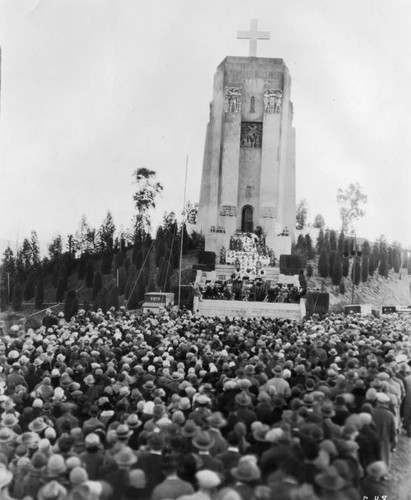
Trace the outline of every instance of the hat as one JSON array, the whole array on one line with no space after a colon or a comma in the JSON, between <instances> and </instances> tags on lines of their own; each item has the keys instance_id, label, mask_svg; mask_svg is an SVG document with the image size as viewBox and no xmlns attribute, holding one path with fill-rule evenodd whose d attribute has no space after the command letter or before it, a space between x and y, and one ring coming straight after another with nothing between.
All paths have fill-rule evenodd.
<instances>
[{"instance_id":1,"label":"hat","mask_svg":"<svg viewBox=\"0 0 411 500\"><path fill-rule=\"evenodd\" d=\"M37 417L36 419L29 423L28 427L29 429L30 430L34 432L39 433L46 429L48 426L42 417Z\"/></svg>"},{"instance_id":2,"label":"hat","mask_svg":"<svg viewBox=\"0 0 411 500\"><path fill-rule=\"evenodd\" d=\"M93 375L92 374L88 374L83 380L86 385L93 385L95 383L95 379Z\"/></svg>"},{"instance_id":3,"label":"hat","mask_svg":"<svg viewBox=\"0 0 411 500\"><path fill-rule=\"evenodd\" d=\"M133 413L134 414L129 415L126 422L129 428L131 429L135 429L141 426L142 425L142 421L140 421L137 415Z\"/></svg>"},{"instance_id":4,"label":"hat","mask_svg":"<svg viewBox=\"0 0 411 500\"><path fill-rule=\"evenodd\" d=\"M197 433L198 429L196 424L193 420L189 419L188 419L185 423L183 428L182 428L180 432L182 436L186 438L190 438L194 437Z\"/></svg>"},{"instance_id":5,"label":"hat","mask_svg":"<svg viewBox=\"0 0 411 500\"><path fill-rule=\"evenodd\" d=\"M71 485L74 486L80 485L88 480L88 475L86 471L83 467L74 467L70 472L69 477Z\"/></svg>"},{"instance_id":6,"label":"hat","mask_svg":"<svg viewBox=\"0 0 411 500\"><path fill-rule=\"evenodd\" d=\"M57 481L53 480L41 487L37 494L37 500L61 500L65 499L67 494L67 490L61 485Z\"/></svg>"},{"instance_id":7,"label":"hat","mask_svg":"<svg viewBox=\"0 0 411 500\"><path fill-rule=\"evenodd\" d=\"M49 477L53 477L58 476L65 473L67 468L64 459L62 455L54 454L49 457L47 465L47 474Z\"/></svg>"},{"instance_id":8,"label":"hat","mask_svg":"<svg viewBox=\"0 0 411 500\"><path fill-rule=\"evenodd\" d=\"M7 427L4 427L0 429L0 443L7 443L12 441L16 438L16 434L13 432L11 428Z\"/></svg>"},{"instance_id":9,"label":"hat","mask_svg":"<svg viewBox=\"0 0 411 500\"><path fill-rule=\"evenodd\" d=\"M85 440L85 444L86 448L89 447L95 447L99 445L100 443L100 439L98 435L94 433L90 433L86 436Z\"/></svg>"},{"instance_id":10,"label":"hat","mask_svg":"<svg viewBox=\"0 0 411 500\"><path fill-rule=\"evenodd\" d=\"M336 491L340 490L344 487L346 483L344 479L340 476L337 470L334 466L330 466L322 472L316 475L315 476L315 480L318 485L322 488L327 491Z\"/></svg>"},{"instance_id":11,"label":"hat","mask_svg":"<svg viewBox=\"0 0 411 500\"><path fill-rule=\"evenodd\" d=\"M155 389L156 387L153 380L147 380L143 385L142 387L147 391L151 391Z\"/></svg>"},{"instance_id":12,"label":"hat","mask_svg":"<svg viewBox=\"0 0 411 500\"><path fill-rule=\"evenodd\" d=\"M250 406L252 402L251 398L245 392L241 392L235 396L235 402L240 406Z\"/></svg>"},{"instance_id":13,"label":"hat","mask_svg":"<svg viewBox=\"0 0 411 500\"><path fill-rule=\"evenodd\" d=\"M13 478L13 474L3 465L1 465L0 468L0 489L5 487L11 482Z\"/></svg>"},{"instance_id":14,"label":"hat","mask_svg":"<svg viewBox=\"0 0 411 500\"><path fill-rule=\"evenodd\" d=\"M192 440L192 443L194 447L200 450L208 450L213 447L215 441L208 431L199 430Z\"/></svg>"},{"instance_id":15,"label":"hat","mask_svg":"<svg viewBox=\"0 0 411 500\"><path fill-rule=\"evenodd\" d=\"M236 479L240 481L246 482L250 482L258 480L261 476L261 472L259 468L256 463L245 457L242 457L239 462L237 466L231 469L231 475Z\"/></svg>"},{"instance_id":16,"label":"hat","mask_svg":"<svg viewBox=\"0 0 411 500\"><path fill-rule=\"evenodd\" d=\"M200 487L207 489L211 489L216 487L220 485L221 484L221 480L219 476L216 472L209 470L204 470L198 471L195 475L195 476Z\"/></svg>"},{"instance_id":17,"label":"hat","mask_svg":"<svg viewBox=\"0 0 411 500\"><path fill-rule=\"evenodd\" d=\"M124 424L120 424L116 429L116 435L117 439L122 440L126 439L132 435L133 433L133 431L129 429L128 425Z\"/></svg>"},{"instance_id":18,"label":"hat","mask_svg":"<svg viewBox=\"0 0 411 500\"><path fill-rule=\"evenodd\" d=\"M335 414L334 406L332 402L333 401L324 401L321 407L321 413L324 418L331 418L336 415Z\"/></svg>"},{"instance_id":19,"label":"hat","mask_svg":"<svg viewBox=\"0 0 411 500\"><path fill-rule=\"evenodd\" d=\"M267 424L261 424L252 429L252 434L255 440L261 442L266 442L266 435L270 428Z\"/></svg>"},{"instance_id":20,"label":"hat","mask_svg":"<svg viewBox=\"0 0 411 500\"><path fill-rule=\"evenodd\" d=\"M369 464L366 469L368 475L369 475L377 479L379 479L382 477L386 476L388 473L388 468L385 462L383 461L376 461Z\"/></svg>"},{"instance_id":21,"label":"hat","mask_svg":"<svg viewBox=\"0 0 411 500\"><path fill-rule=\"evenodd\" d=\"M272 429L271 429L266 433L265 438L266 441L271 443L275 443L276 442L283 437L284 433L283 429L279 428L281 427L277 427Z\"/></svg>"},{"instance_id":22,"label":"hat","mask_svg":"<svg viewBox=\"0 0 411 500\"><path fill-rule=\"evenodd\" d=\"M6 413L2 415L1 424L2 426L12 428L16 426L19 422L19 420L14 413Z\"/></svg>"},{"instance_id":23,"label":"hat","mask_svg":"<svg viewBox=\"0 0 411 500\"><path fill-rule=\"evenodd\" d=\"M214 412L211 416L207 417L207 421L212 427L221 428L227 425L227 421L225 420L220 412Z\"/></svg>"},{"instance_id":24,"label":"hat","mask_svg":"<svg viewBox=\"0 0 411 500\"><path fill-rule=\"evenodd\" d=\"M178 408L183 411L189 410L191 407L190 399L187 397L182 397L178 403Z\"/></svg>"},{"instance_id":25,"label":"hat","mask_svg":"<svg viewBox=\"0 0 411 500\"><path fill-rule=\"evenodd\" d=\"M376 398L378 403L380 403L385 404L390 403L391 400L389 395L385 393L381 392L377 392Z\"/></svg>"},{"instance_id":26,"label":"hat","mask_svg":"<svg viewBox=\"0 0 411 500\"><path fill-rule=\"evenodd\" d=\"M123 447L119 452L114 455L114 459L117 464L117 465L122 466L131 465L136 463L137 459L136 455L132 452L130 448L127 447Z\"/></svg>"}]
</instances>

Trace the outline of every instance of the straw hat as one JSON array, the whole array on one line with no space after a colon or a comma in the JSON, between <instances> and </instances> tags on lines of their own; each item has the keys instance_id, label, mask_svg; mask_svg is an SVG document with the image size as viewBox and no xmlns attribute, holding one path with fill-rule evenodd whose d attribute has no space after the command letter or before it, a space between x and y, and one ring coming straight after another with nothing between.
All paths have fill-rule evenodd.
<instances>
[{"instance_id":1,"label":"straw hat","mask_svg":"<svg viewBox=\"0 0 411 500\"><path fill-rule=\"evenodd\" d=\"M213 447L213 446L215 442L214 438L210 435L210 433L206 431L201 430L197 432L197 434L192 438L192 443L194 447L200 450L208 450Z\"/></svg>"},{"instance_id":2,"label":"straw hat","mask_svg":"<svg viewBox=\"0 0 411 500\"><path fill-rule=\"evenodd\" d=\"M257 464L248 459L249 458L242 457L239 462L237 466L231 469L231 474L236 480L244 482L250 482L258 480L261 476L261 472Z\"/></svg>"},{"instance_id":3,"label":"straw hat","mask_svg":"<svg viewBox=\"0 0 411 500\"><path fill-rule=\"evenodd\" d=\"M120 466L126 466L135 464L137 462L137 458L135 454L127 447L125 447L115 454L114 457L115 462Z\"/></svg>"}]
</instances>

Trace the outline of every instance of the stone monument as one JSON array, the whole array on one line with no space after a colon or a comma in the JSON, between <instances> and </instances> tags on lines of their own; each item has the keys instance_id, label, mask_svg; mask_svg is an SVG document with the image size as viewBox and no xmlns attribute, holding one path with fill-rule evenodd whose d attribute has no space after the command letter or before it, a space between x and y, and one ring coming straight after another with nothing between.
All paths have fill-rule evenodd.
<instances>
[{"instance_id":1,"label":"stone monument","mask_svg":"<svg viewBox=\"0 0 411 500\"><path fill-rule=\"evenodd\" d=\"M256 57L256 44L258 39L269 39L269 33L257 31L257 21L252 19L250 32L238 32L238 38L250 39L250 53L248 57L227 57L220 63L214 76L213 97L210 106L210 117L207 125L198 216L199 228L205 237L205 248L218 254L223 246L227 249L231 235L239 232L250 233L260 227L266 236L266 243L277 255L290 253L295 224L295 130L292 125L293 107L290 99L291 81L288 69L282 59Z\"/></svg>"}]
</instances>

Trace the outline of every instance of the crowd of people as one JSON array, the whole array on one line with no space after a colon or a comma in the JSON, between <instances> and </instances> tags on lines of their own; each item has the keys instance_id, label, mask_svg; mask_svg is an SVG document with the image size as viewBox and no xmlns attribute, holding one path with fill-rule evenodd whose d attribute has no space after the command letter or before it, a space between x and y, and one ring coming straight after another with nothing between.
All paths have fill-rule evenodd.
<instances>
[{"instance_id":1,"label":"crowd of people","mask_svg":"<svg viewBox=\"0 0 411 500\"><path fill-rule=\"evenodd\" d=\"M301 298L306 295L307 289L299 286L278 283L273 286L268 285L267 281L258 278L253 280L235 278L227 281L217 280L213 282L210 280L204 283L200 282L196 285L197 296L209 300L229 300L261 302L299 303Z\"/></svg>"},{"instance_id":2,"label":"crowd of people","mask_svg":"<svg viewBox=\"0 0 411 500\"><path fill-rule=\"evenodd\" d=\"M37 332L18 324L3 332L0 341L0 499L67 500L353 500L388 495L386 478L400 433L411 436L411 321L409 316L357 317L332 314L322 319L315 317L299 322L290 320L205 318L183 310L162 311L157 315L136 316L124 309L94 312L81 311L68 322L48 312Z\"/></svg>"}]
</instances>

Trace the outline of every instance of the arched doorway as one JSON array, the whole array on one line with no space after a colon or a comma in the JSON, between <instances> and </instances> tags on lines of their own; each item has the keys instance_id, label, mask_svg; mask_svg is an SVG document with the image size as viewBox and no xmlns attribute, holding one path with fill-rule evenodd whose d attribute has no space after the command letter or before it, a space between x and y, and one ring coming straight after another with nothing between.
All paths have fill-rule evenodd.
<instances>
[{"instance_id":1,"label":"arched doorway","mask_svg":"<svg viewBox=\"0 0 411 500\"><path fill-rule=\"evenodd\" d=\"M243 207L242 214L242 218L241 231L245 233L252 232L253 232L254 228L253 227L253 209L251 206L247 205Z\"/></svg>"}]
</instances>

